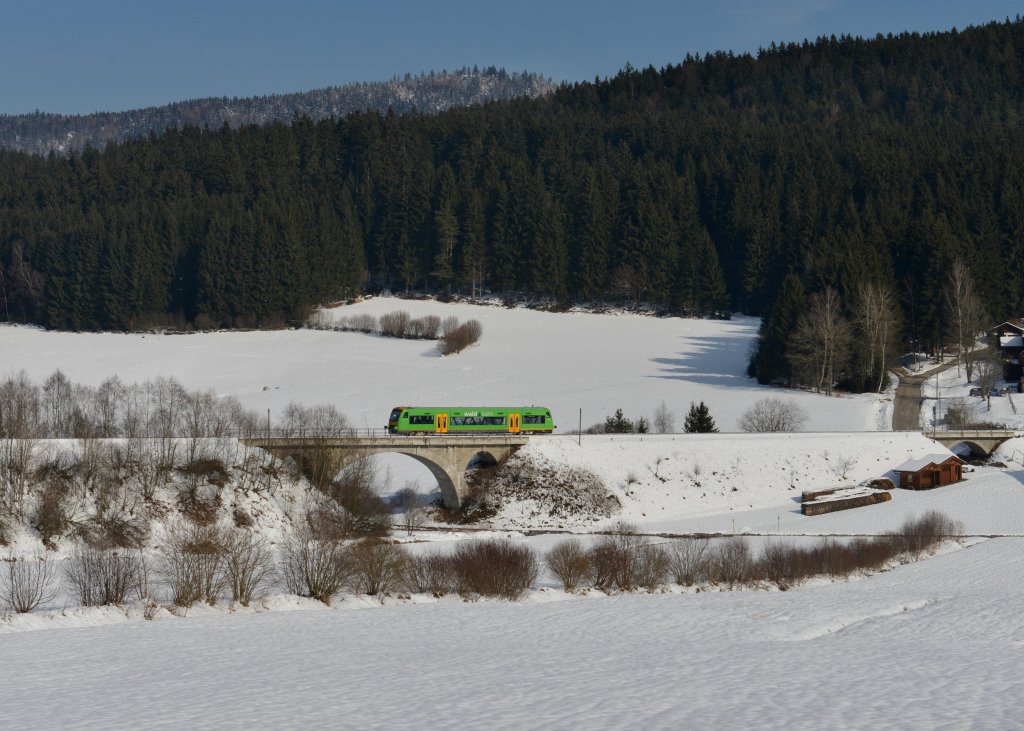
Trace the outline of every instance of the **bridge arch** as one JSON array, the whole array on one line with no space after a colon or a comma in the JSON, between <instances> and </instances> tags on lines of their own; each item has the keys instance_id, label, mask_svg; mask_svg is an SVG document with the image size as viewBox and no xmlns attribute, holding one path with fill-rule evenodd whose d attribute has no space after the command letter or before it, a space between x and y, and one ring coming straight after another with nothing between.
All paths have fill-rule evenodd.
<instances>
[{"instance_id":1,"label":"bridge arch","mask_svg":"<svg viewBox=\"0 0 1024 731\"><path fill-rule=\"evenodd\" d=\"M446 507L456 509L461 506L467 492L465 473L471 462L482 459L494 463L501 462L529 440L521 435L475 435L471 436L432 436L428 437L396 436L309 438L255 438L242 440L247 444L265 449L280 457L294 456L299 457L305 452L328 450L341 452L343 457L356 454L363 456L390 453L396 453L411 457L426 467L437 481Z\"/></svg>"},{"instance_id":2,"label":"bridge arch","mask_svg":"<svg viewBox=\"0 0 1024 731\"><path fill-rule=\"evenodd\" d=\"M990 451L971 440L963 440L944 445L949 449L960 456L964 456L963 451L956 449L959 447L966 447L969 452L969 457L975 459L983 459L989 457Z\"/></svg>"}]
</instances>

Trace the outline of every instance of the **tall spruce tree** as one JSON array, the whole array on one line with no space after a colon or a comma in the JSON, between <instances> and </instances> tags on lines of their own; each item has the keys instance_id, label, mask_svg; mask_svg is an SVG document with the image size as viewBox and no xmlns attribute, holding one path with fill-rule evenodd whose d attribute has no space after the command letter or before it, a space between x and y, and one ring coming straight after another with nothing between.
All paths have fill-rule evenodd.
<instances>
[{"instance_id":1,"label":"tall spruce tree","mask_svg":"<svg viewBox=\"0 0 1024 731\"><path fill-rule=\"evenodd\" d=\"M700 401L698 405L691 402L690 407L684 421L684 431L687 433L717 433L718 431L714 420L710 413L709 409L703 401Z\"/></svg>"}]
</instances>

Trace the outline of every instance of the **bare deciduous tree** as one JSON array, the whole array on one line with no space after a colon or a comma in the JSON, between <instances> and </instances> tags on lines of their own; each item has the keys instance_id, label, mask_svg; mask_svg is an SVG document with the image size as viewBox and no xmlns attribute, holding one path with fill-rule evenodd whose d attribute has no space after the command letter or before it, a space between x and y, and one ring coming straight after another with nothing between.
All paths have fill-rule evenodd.
<instances>
[{"instance_id":1,"label":"bare deciduous tree","mask_svg":"<svg viewBox=\"0 0 1024 731\"><path fill-rule=\"evenodd\" d=\"M36 557L16 557L9 554L3 561L4 565L0 579L0 604L17 613L29 613L38 606L55 598L59 590L58 583L58 567L55 561L44 556Z\"/></svg>"},{"instance_id":2,"label":"bare deciduous tree","mask_svg":"<svg viewBox=\"0 0 1024 731\"><path fill-rule=\"evenodd\" d=\"M807 413L792 400L784 400L768 397L756 402L743 414L739 422L739 427L745 432L783 432L798 431L807 419Z\"/></svg>"},{"instance_id":3,"label":"bare deciduous tree","mask_svg":"<svg viewBox=\"0 0 1024 731\"><path fill-rule=\"evenodd\" d=\"M0 506L11 516L20 519L25 517L28 482L36 449L37 440L44 436L44 427L39 389L31 381L25 372L21 371L16 375L8 378L0 384Z\"/></svg>"},{"instance_id":4,"label":"bare deciduous tree","mask_svg":"<svg viewBox=\"0 0 1024 731\"><path fill-rule=\"evenodd\" d=\"M654 432L659 433L672 433L675 427L674 414L668 408L666 403L662 401L656 410L653 419Z\"/></svg>"},{"instance_id":5,"label":"bare deciduous tree","mask_svg":"<svg viewBox=\"0 0 1024 731\"><path fill-rule=\"evenodd\" d=\"M1003 377L1003 366L996 350L989 345L975 361L977 382L987 403L987 410L991 411L991 398L992 392Z\"/></svg>"},{"instance_id":6,"label":"bare deciduous tree","mask_svg":"<svg viewBox=\"0 0 1024 731\"><path fill-rule=\"evenodd\" d=\"M862 362L862 371L868 376L877 376L877 385L874 390L880 393L885 387L888 359L893 351L898 325L895 302L890 290L877 283L870 282L857 289L856 324L863 337L857 352Z\"/></svg>"},{"instance_id":7,"label":"bare deciduous tree","mask_svg":"<svg viewBox=\"0 0 1024 731\"><path fill-rule=\"evenodd\" d=\"M225 567L232 594L232 601L237 601L248 608L255 594L269 585L275 573L275 568L272 553L266 539L244 529L235 529L226 536L223 545Z\"/></svg>"},{"instance_id":8,"label":"bare deciduous tree","mask_svg":"<svg viewBox=\"0 0 1024 731\"><path fill-rule=\"evenodd\" d=\"M335 540L319 539L306 531L300 531L284 547L282 558L282 573L287 589L292 593L309 596L329 605L333 596L343 587L351 572L347 556L341 543Z\"/></svg>"},{"instance_id":9,"label":"bare deciduous tree","mask_svg":"<svg viewBox=\"0 0 1024 731\"><path fill-rule=\"evenodd\" d=\"M107 550L86 546L79 546L63 562L64 575L68 584L73 590L82 606L97 606L111 604L122 604L130 593L136 592L142 594L141 586L144 580L144 565L140 553L128 551Z\"/></svg>"},{"instance_id":10,"label":"bare deciduous tree","mask_svg":"<svg viewBox=\"0 0 1024 731\"><path fill-rule=\"evenodd\" d=\"M390 594L404 587L407 575L407 566L410 558L406 550L399 545L374 538L360 540L348 550L348 558L351 571L349 584L355 592L371 595Z\"/></svg>"},{"instance_id":11,"label":"bare deciduous tree","mask_svg":"<svg viewBox=\"0 0 1024 731\"><path fill-rule=\"evenodd\" d=\"M425 515L420 502L420 496L414 485L407 483L396 495L397 506L402 512L401 524L409 536L422 525Z\"/></svg>"},{"instance_id":12,"label":"bare deciduous tree","mask_svg":"<svg viewBox=\"0 0 1024 731\"><path fill-rule=\"evenodd\" d=\"M791 339L789 358L797 382L813 387L817 391L831 395L833 387L849 360L851 341L850 327L842 316L839 295L830 287L811 296L808 310L800 317Z\"/></svg>"},{"instance_id":13,"label":"bare deciduous tree","mask_svg":"<svg viewBox=\"0 0 1024 731\"><path fill-rule=\"evenodd\" d=\"M951 335L955 342L958 360L957 368L959 376L960 362L964 364L968 381L972 380L974 358L973 354L977 335L985 329L985 316L982 302L975 289L968 267L961 259L957 259L950 268L945 297Z\"/></svg>"}]
</instances>

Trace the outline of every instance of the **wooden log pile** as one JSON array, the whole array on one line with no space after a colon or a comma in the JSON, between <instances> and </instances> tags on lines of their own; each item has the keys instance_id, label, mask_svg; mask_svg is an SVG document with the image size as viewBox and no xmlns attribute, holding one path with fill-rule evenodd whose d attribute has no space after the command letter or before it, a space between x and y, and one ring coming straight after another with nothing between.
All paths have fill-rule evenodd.
<instances>
[{"instance_id":1,"label":"wooden log pile","mask_svg":"<svg viewBox=\"0 0 1024 731\"><path fill-rule=\"evenodd\" d=\"M876 504L892 500L888 491L855 486L813 491L806 491L802 493L801 511L803 515L812 516Z\"/></svg>"}]
</instances>

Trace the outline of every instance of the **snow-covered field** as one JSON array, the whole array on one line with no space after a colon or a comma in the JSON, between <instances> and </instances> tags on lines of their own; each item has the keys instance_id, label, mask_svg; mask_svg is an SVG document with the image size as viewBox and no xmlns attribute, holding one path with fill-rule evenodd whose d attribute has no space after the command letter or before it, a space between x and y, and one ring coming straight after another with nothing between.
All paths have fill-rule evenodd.
<instances>
[{"instance_id":1,"label":"snow-covered field","mask_svg":"<svg viewBox=\"0 0 1024 731\"><path fill-rule=\"evenodd\" d=\"M289 401L336 404L358 426L379 427L393 404L541 404L551 406L562 433L533 441L524 451L540 462L590 468L623 506L610 520L582 521L544 516L524 502L499 513L494 528L544 551L559 538L514 531L544 525L582 532L624 518L647 532L753 534L752 541L805 541L807 535L877 534L934 508L962 522L971 540L922 561L842 582L819 581L790 591L672 591L651 595L566 595L548 578L518 603L418 596L378 601L349 595L330 608L296 597L272 595L253 612L205 607L144 622L137 610L53 608L47 613L0 622L0 728L415 728L1014 728L1024 712L1018 677L1024 665L1024 623L1019 610L1024 573L1024 440L1011 440L995 456L1009 468L978 468L961 484L918 493L896 490L888 503L817 517L799 515L799 492L882 476L905 459L944 450L919 434L888 434L888 398L775 394L745 378L746 355L757 326L755 320L694 321L625 315L558 314L376 298L339 313L394 311L480 319L483 339L463 354L440 358L433 344L352 333L301 331L177 335L67 334L0 326L0 375L25 369L38 383L58 367L73 381L97 384L114 373L127 382L172 375L188 387L236 395L252 408L280 412ZM750 402L768 394L796 398L809 415L808 433L770 436L716 435L570 436L582 407L584 428L621 407L628 417L651 416L663 399L680 422L691 401L705 400L721 429L731 431ZM437 550L467 535L454 532L412 545L414 551Z\"/></svg>"},{"instance_id":2,"label":"snow-covered field","mask_svg":"<svg viewBox=\"0 0 1024 731\"><path fill-rule=\"evenodd\" d=\"M991 540L866 579L788 591L639 595L519 603L438 603L421 606L394 605L373 610L247 614L2 636L0 726L20 729L89 728L299 728L576 729L580 728L1017 729L1024 707L1019 678L1024 650L1024 619L1018 609L1024 572L1018 539Z\"/></svg>"},{"instance_id":3,"label":"snow-covered field","mask_svg":"<svg viewBox=\"0 0 1024 731\"><path fill-rule=\"evenodd\" d=\"M691 402L706 401L721 431L735 431L739 416L756 400L772 392L746 377L748 352L759 323L753 318L713 321L632 315L555 314L522 309L382 298L328 311L336 318L404 310L415 318L431 314L478 320L484 328L480 343L460 354L441 358L434 342L402 340L360 333L305 330L270 332L226 332L183 335L127 334L69 334L0 325L0 375L24 369L38 383L59 367L71 380L96 386L115 373L125 382L140 382L158 375L173 376L190 389L212 389L221 395L237 395L245 405L278 417L289 402L335 404L358 427L383 427L393 405L544 405L551 408L561 432L577 429L581 413L584 429L622 408L627 418L650 417L663 400L675 414L678 429ZM888 428L888 401L869 396L829 398L808 393L787 393L808 412L807 431L870 431Z\"/></svg>"}]
</instances>

